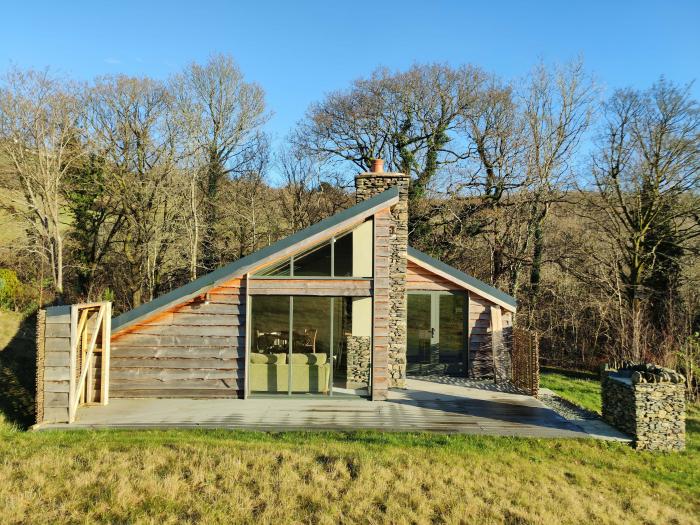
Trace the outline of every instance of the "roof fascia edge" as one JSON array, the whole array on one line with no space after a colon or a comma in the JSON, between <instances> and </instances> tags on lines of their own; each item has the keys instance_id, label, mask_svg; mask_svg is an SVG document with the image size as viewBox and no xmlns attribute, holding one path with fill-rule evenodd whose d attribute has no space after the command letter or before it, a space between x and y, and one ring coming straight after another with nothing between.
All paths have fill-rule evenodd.
<instances>
[{"instance_id":1,"label":"roof fascia edge","mask_svg":"<svg viewBox=\"0 0 700 525\"><path fill-rule=\"evenodd\" d=\"M126 312L112 320L112 334L115 335L141 321L159 314L177 304L186 302L210 289L219 285L234 277L244 275L252 268L262 265L281 251L305 241L312 245L314 240L330 230L334 232L348 226L354 222L372 216L383 209L399 202L399 190L395 186L385 191L340 212L258 251L211 272L134 309Z\"/></svg>"},{"instance_id":2,"label":"roof fascia edge","mask_svg":"<svg viewBox=\"0 0 700 525\"><path fill-rule=\"evenodd\" d=\"M432 261L446 265L446 264L423 253L411 248L410 250L414 252L412 255L409 250L408 259L415 263L432 271L442 277L451 281L492 301L502 307L511 312L516 312L516 305L508 302L500 298L495 296L487 290L466 281L458 277L435 266ZM493 288L489 284L483 283L484 287ZM454 269L456 271L462 273L460 270ZM420 256L430 259L429 261ZM476 281L477 279L472 277Z\"/></svg>"}]
</instances>

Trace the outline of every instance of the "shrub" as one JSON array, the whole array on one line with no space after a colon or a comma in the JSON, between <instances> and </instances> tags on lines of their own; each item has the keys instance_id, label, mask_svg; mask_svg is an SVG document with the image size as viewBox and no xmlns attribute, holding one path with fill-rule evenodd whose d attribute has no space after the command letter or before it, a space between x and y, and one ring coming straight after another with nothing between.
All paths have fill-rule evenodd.
<instances>
[{"instance_id":1,"label":"shrub","mask_svg":"<svg viewBox=\"0 0 700 525\"><path fill-rule=\"evenodd\" d=\"M38 307L37 303L38 289L34 286L21 282L14 270L4 268L0 268L0 309L10 310L19 312L28 313L34 312Z\"/></svg>"},{"instance_id":2,"label":"shrub","mask_svg":"<svg viewBox=\"0 0 700 525\"><path fill-rule=\"evenodd\" d=\"M20 297L22 294L22 285L14 271L9 269L0 269L0 308L11 310L17 310L20 302Z\"/></svg>"}]
</instances>

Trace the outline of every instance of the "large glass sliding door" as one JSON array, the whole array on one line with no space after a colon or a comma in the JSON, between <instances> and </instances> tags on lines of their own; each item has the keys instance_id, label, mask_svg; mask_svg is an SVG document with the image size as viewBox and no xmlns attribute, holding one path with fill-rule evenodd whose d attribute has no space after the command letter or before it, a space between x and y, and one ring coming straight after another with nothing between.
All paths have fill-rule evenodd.
<instances>
[{"instance_id":1,"label":"large glass sliding door","mask_svg":"<svg viewBox=\"0 0 700 525\"><path fill-rule=\"evenodd\" d=\"M338 393L368 396L369 392L371 372L371 333L372 299L368 297L336 297L334 301L334 356L333 379L334 391Z\"/></svg>"},{"instance_id":2,"label":"large glass sliding door","mask_svg":"<svg viewBox=\"0 0 700 525\"><path fill-rule=\"evenodd\" d=\"M407 369L409 374L440 374L464 376L467 370L467 296L463 293L439 292L417 292L408 294L407 321Z\"/></svg>"},{"instance_id":3,"label":"large glass sliding door","mask_svg":"<svg viewBox=\"0 0 700 525\"><path fill-rule=\"evenodd\" d=\"M280 393L287 394L289 382L287 364L287 359L289 351L289 340L291 312L291 306L290 297L278 296L256 296L252 302L251 337L250 357L248 367L248 373L249 391L274 394Z\"/></svg>"},{"instance_id":4,"label":"large glass sliding door","mask_svg":"<svg viewBox=\"0 0 700 525\"><path fill-rule=\"evenodd\" d=\"M251 296L251 336L248 369L248 384L250 394L314 394L331 395L336 394L369 395L371 343L371 298L304 296L256 296Z\"/></svg>"},{"instance_id":5,"label":"large glass sliding door","mask_svg":"<svg viewBox=\"0 0 700 525\"><path fill-rule=\"evenodd\" d=\"M292 332L290 362L291 383L290 388L291 393L330 393L331 386L332 332L330 317L333 297L298 296L291 298L293 306L292 311Z\"/></svg>"}]
</instances>

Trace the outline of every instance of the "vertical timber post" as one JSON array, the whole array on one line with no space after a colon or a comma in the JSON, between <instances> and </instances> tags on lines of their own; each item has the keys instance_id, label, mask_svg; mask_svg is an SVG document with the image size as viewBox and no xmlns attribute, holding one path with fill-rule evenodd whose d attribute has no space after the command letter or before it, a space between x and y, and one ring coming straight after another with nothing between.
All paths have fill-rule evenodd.
<instances>
[{"instance_id":1,"label":"vertical timber post","mask_svg":"<svg viewBox=\"0 0 700 525\"><path fill-rule=\"evenodd\" d=\"M79 342L78 325L79 307L75 304L70 306L70 336L69 373L69 409L68 422L71 423L75 420L75 397L79 395L76 391L77 350Z\"/></svg>"},{"instance_id":2,"label":"vertical timber post","mask_svg":"<svg viewBox=\"0 0 700 525\"><path fill-rule=\"evenodd\" d=\"M102 405L107 405L109 401L110 361L111 347L111 327L112 305L111 301L104 303L105 311L102 322L102 346L101 371L101 387L100 400Z\"/></svg>"}]
</instances>

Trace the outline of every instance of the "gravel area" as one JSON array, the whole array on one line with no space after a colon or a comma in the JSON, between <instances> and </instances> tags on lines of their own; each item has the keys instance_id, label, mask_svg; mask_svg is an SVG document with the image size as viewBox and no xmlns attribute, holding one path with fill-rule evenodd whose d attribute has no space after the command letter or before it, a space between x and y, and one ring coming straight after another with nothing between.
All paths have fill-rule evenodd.
<instances>
[{"instance_id":1,"label":"gravel area","mask_svg":"<svg viewBox=\"0 0 700 525\"><path fill-rule=\"evenodd\" d=\"M408 377L413 379L451 385L461 386L489 391L511 393L517 394L522 393L511 384L507 382L503 382L496 384L491 380L479 380L461 377L442 375L409 375Z\"/></svg>"},{"instance_id":2,"label":"gravel area","mask_svg":"<svg viewBox=\"0 0 700 525\"><path fill-rule=\"evenodd\" d=\"M576 405L560 397L548 389L541 389L539 394L538 399L563 417L570 421L583 420L596 420L600 419L599 414Z\"/></svg>"},{"instance_id":3,"label":"gravel area","mask_svg":"<svg viewBox=\"0 0 700 525\"><path fill-rule=\"evenodd\" d=\"M541 388L537 399L566 419L571 421L592 420L600 420L600 415L594 412L578 406L560 397L550 390L545 388ZM522 392L509 383L505 382L496 384L491 380L477 380L460 377L456 377L434 374L436 375L429 375L409 376L415 379L443 384L447 384L498 392L513 393L517 394Z\"/></svg>"}]
</instances>

